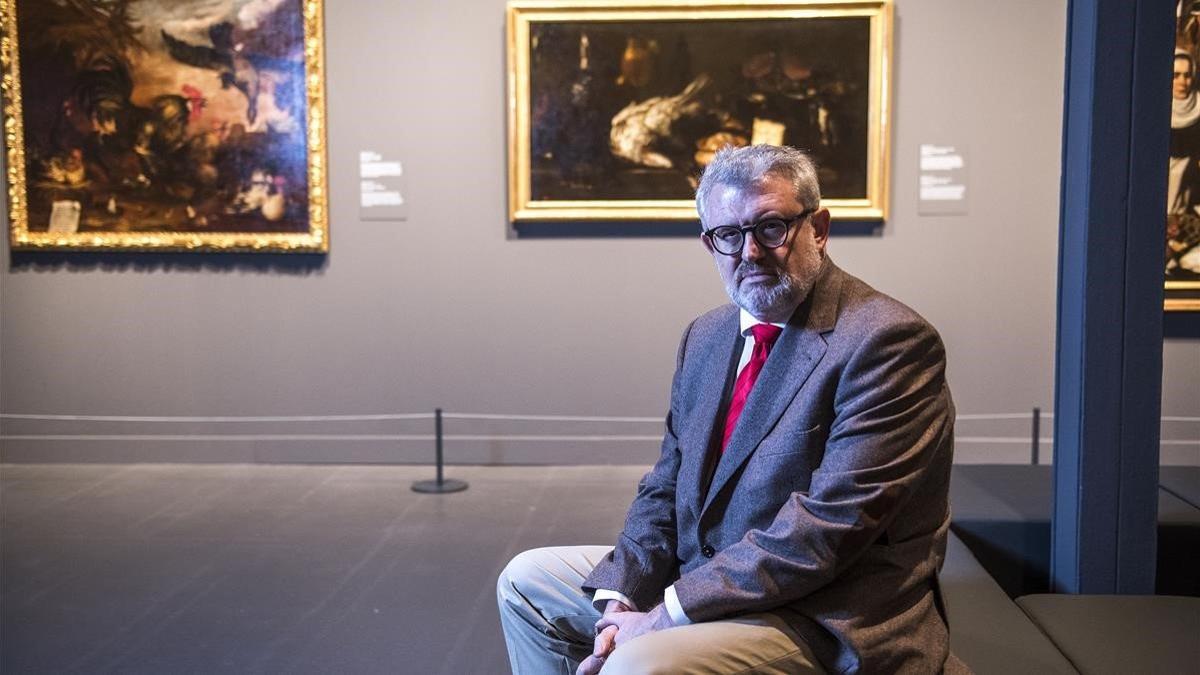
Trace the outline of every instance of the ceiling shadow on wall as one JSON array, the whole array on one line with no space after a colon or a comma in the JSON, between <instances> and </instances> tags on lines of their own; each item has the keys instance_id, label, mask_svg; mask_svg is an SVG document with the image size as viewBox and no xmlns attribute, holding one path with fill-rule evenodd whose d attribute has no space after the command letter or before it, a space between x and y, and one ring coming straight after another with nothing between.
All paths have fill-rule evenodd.
<instances>
[{"instance_id":1,"label":"ceiling shadow on wall","mask_svg":"<svg viewBox=\"0 0 1200 675\"><path fill-rule=\"evenodd\" d=\"M321 271L327 263L328 256L324 254L221 253L81 252L10 251L10 272L35 271L122 271L145 272L178 271L245 271L275 274L308 275Z\"/></svg>"},{"instance_id":2,"label":"ceiling shadow on wall","mask_svg":"<svg viewBox=\"0 0 1200 675\"><path fill-rule=\"evenodd\" d=\"M1163 320L1163 333L1165 338L1183 338L1200 339L1200 312L1165 312Z\"/></svg>"},{"instance_id":3,"label":"ceiling shadow on wall","mask_svg":"<svg viewBox=\"0 0 1200 675\"><path fill-rule=\"evenodd\" d=\"M571 239L594 238L693 238L699 234L701 226L695 221L650 221L644 222L626 221L618 222L596 221L579 222L525 222L509 225L509 239ZM884 223L880 221L848 221L836 220L831 227L831 237L876 237L882 235Z\"/></svg>"}]
</instances>

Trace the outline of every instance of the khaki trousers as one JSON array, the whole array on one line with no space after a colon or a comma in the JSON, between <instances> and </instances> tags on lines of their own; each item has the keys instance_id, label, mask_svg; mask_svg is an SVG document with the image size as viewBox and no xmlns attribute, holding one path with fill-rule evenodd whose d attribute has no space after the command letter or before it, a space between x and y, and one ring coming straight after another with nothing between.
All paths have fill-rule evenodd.
<instances>
[{"instance_id":1,"label":"khaki trousers","mask_svg":"<svg viewBox=\"0 0 1200 675\"><path fill-rule=\"evenodd\" d=\"M579 662L593 652L594 624L601 616L579 587L593 568L612 548L605 546L577 546L534 549L517 555L500 575L497 585L498 604L512 670L515 675L573 675ZM739 673L794 675L824 672L803 640L773 613L756 613L729 619L681 626L641 636L618 647L605 662L602 675L728 675Z\"/></svg>"}]
</instances>

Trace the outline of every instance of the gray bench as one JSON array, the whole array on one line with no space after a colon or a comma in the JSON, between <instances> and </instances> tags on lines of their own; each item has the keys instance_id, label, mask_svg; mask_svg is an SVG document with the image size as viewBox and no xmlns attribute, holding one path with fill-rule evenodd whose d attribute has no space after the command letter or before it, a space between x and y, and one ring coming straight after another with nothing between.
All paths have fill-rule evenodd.
<instances>
[{"instance_id":1,"label":"gray bench","mask_svg":"<svg viewBox=\"0 0 1200 675\"><path fill-rule=\"evenodd\" d=\"M1157 597L1043 595L1048 588L1052 497L1052 468L1048 466L1012 465L955 465L951 481L952 530L940 579L950 625L951 650L958 662L977 673L1200 673L1200 598L1171 595L1200 595L1200 467L1164 467L1160 470Z\"/></svg>"},{"instance_id":2,"label":"gray bench","mask_svg":"<svg viewBox=\"0 0 1200 675\"><path fill-rule=\"evenodd\" d=\"M952 533L948 539L946 558L939 578L949 623L951 652L971 670L980 675L1008 675L1013 673L1068 674L1077 672L1070 663L1045 635L1018 607L983 567L960 539Z\"/></svg>"},{"instance_id":3,"label":"gray bench","mask_svg":"<svg viewBox=\"0 0 1200 675\"><path fill-rule=\"evenodd\" d=\"M958 537L952 533L948 540L946 559L939 578L950 628L950 648L954 656L946 672L963 672L963 667L979 675L1007 675L1012 673L1112 675L1138 673L1187 674L1200 672L1200 598L1169 596L1103 596L1036 594L1011 600Z\"/></svg>"}]
</instances>

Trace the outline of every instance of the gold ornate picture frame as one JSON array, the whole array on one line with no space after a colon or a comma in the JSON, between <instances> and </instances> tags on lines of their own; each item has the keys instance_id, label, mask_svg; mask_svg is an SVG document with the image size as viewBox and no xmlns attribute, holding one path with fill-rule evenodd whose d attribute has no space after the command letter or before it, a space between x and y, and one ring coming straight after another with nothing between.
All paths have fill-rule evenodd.
<instances>
[{"instance_id":1,"label":"gold ornate picture frame","mask_svg":"<svg viewBox=\"0 0 1200 675\"><path fill-rule=\"evenodd\" d=\"M2 68L10 245L15 250L72 251L211 251L323 253L328 250L323 35L323 0L236 0L222 4L197 0L0 0L0 64Z\"/></svg>"},{"instance_id":2,"label":"gold ornate picture frame","mask_svg":"<svg viewBox=\"0 0 1200 675\"><path fill-rule=\"evenodd\" d=\"M727 144L769 143L794 145L811 151L820 166L823 202L837 218L864 221L886 219L888 203L893 16L891 0L760 1L740 2L645 0L512 0L507 11L509 213L510 221L644 221L697 219L692 196L697 177L716 149Z\"/></svg>"}]
</instances>

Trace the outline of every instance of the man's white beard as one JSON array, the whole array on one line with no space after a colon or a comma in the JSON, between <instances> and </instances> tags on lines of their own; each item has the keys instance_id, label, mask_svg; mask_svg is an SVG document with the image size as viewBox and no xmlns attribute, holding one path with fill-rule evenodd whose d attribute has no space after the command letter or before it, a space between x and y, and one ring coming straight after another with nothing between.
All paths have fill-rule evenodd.
<instances>
[{"instance_id":1,"label":"man's white beard","mask_svg":"<svg viewBox=\"0 0 1200 675\"><path fill-rule=\"evenodd\" d=\"M735 271L733 278L726 285L726 292L734 303L760 320L775 322L784 322L802 301L807 297L813 286L821 264L821 258L817 255L797 276L775 267L763 267L743 262ZM775 276L774 282L767 284L759 283L743 288L738 281L753 272L766 272Z\"/></svg>"},{"instance_id":2,"label":"man's white beard","mask_svg":"<svg viewBox=\"0 0 1200 675\"><path fill-rule=\"evenodd\" d=\"M758 283L748 286L740 286L736 278L726 285L726 291L733 302L757 318L767 321L778 322L785 321L808 291L807 287L801 288L797 280L787 273L776 270L767 270L776 275L774 281L768 284ZM739 269L735 277L743 276L746 272Z\"/></svg>"},{"instance_id":3,"label":"man's white beard","mask_svg":"<svg viewBox=\"0 0 1200 675\"><path fill-rule=\"evenodd\" d=\"M726 286L727 292L734 303L759 318L776 315L785 310L793 304L794 284L786 274L776 278L776 282L769 285L757 284L748 288L740 288L735 281Z\"/></svg>"}]
</instances>

